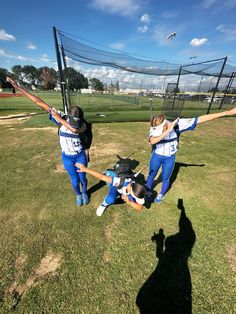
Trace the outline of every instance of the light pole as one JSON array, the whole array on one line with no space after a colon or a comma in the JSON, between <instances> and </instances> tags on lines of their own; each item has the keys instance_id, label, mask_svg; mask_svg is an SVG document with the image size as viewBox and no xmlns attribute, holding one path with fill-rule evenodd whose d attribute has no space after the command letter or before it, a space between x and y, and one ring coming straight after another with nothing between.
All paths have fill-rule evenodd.
<instances>
[{"instance_id":1,"label":"light pole","mask_svg":"<svg viewBox=\"0 0 236 314\"><path fill-rule=\"evenodd\" d=\"M193 64L193 60L197 58L199 56L193 56L189 57L190 61L191 59Z\"/></svg>"}]
</instances>

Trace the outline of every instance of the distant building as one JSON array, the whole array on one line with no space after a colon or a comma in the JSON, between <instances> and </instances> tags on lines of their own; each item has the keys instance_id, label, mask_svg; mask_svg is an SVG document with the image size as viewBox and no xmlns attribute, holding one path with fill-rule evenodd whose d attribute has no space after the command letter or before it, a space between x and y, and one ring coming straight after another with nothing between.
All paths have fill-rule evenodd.
<instances>
[{"instance_id":1,"label":"distant building","mask_svg":"<svg viewBox=\"0 0 236 314\"><path fill-rule=\"evenodd\" d=\"M81 91L81 94L91 94L96 91L92 90L94 89L89 88L87 89L83 89L79 90Z\"/></svg>"}]
</instances>

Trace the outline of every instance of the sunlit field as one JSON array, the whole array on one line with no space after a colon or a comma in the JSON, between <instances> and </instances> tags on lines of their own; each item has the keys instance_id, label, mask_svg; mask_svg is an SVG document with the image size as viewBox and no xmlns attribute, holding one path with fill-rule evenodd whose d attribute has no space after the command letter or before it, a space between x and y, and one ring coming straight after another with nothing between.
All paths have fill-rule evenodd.
<instances>
[{"instance_id":1,"label":"sunlit field","mask_svg":"<svg viewBox=\"0 0 236 314\"><path fill-rule=\"evenodd\" d=\"M235 142L236 138L235 117L221 119L198 126L196 130L182 135L171 187L162 203L147 205L140 214L123 202L111 206L102 217L95 216L96 209L107 193L107 186L99 184L97 179L88 176L90 202L87 206L77 207L69 179L62 166L56 128L49 122L48 117L23 97L0 99L0 116L6 118L9 114L40 113L35 116L0 120L1 177L0 206L1 242L0 277L1 313L55 313L125 313L152 313L150 309L163 309L163 302L173 305L182 313L182 309L192 310L194 314L210 314L234 313L236 256L235 231ZM117 153L124 158L133 153L132 158L137 161L136 172L148 164L151 152L147 140L150 114L148 97L137 104L131 103L120 110L122 106L100 101L82 95L79 99L79 105L85 109L86 117L93 122L94 139L90 154L90 167L103 172L117 161ZM184 117L206 113L207 103L192 103L183 112ZM43 98L56 108L61 108L60 94L44 93ZM153 108L156 113L162 108L162 99L153 99ZM182 211L177 207L179 198L184 200ZM148 172L148 166L139 178L144 181ZM161 181L157 178L155 190L159 191ZM99 114L108 113L105 117L96 116ZM124 122L103 123L116 120ZM131 122L138 119L144 122Z\"/></svg>"},{"instance_id":2,"label":"sunlit field","mask_svg":"<svg viewBox=\"0 0 236 314\"><path fill-rule=\"evenodd\" d=\"M93 94L89 95L76 93L78 94L71 95L71 100L72 104L81 106L84 110L87 118L93 122L111 122L134 121L145 121L149 120L152 113L157 113L163 111L163 98L154 97L152 98L139 96L121 95L117 95L107 94L109 95ZM34 112L39 114L43 113L41 109L24 97L0 98L0 116L12 115L17 114ZM200 101L196 100L192 101L186 100L184 104L181 116L186 117L191 117L197 115L205 114L209 106L208 101ZM59 109L62 109L61 95L60 92L36 92L35 94L51 105ZM221 110L219 110L220 103L212 103L211 112L215 112L224 110L234 107L232 103L228 102L223 104Z\"/></svg>"}]
</instances>

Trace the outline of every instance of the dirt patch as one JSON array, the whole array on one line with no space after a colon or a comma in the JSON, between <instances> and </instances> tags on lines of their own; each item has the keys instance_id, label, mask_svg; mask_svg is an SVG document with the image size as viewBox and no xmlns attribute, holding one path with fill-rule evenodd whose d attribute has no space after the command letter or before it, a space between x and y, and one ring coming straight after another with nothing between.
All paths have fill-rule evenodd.
<instances>
[{"instance_id":1,"label":"dirt patch","mask_svg":"<svg viewBox=\"0 0 236 314\"><path fill-rule=\"evenodd\" d=\"M233 247L232 245L228 251L228 253L227 257L230 263L231 268L235 273L236 271L236 244L233 245Z\"/></svg>"},{"instance_id":2,"label":"dirt patch","mask_svg":"<svg viewBox=\"0 0 236 314\"><path fill-rule=\"evenodd\" d=\"M100 128L97 130L97 134L100 136L108 135L111 136L117 136L117 133L111 132L109 129L105 128Z\"/></svg>"},{"instance_id":3,"label":"dirt patch","mask_svg":"<svg viewBox=\"0 0 236 314\"><path fill-rule=\"evenodd\" d=\"M21 97L25 95L18 93L0 93L0 98L8 98L17 97Z\"/></svg>"},{"instance_id":4,"label":"dirt patch","mask_svg":"<svg viewBox=\"0 0 236 314\"><path fill-rule=\"evenodd\" d=\"M52 252L48 252L46 256L42 259L40 265L35 269L33 271L31 275L24 284L19 285L17 284L17 280L12 284L12 286L5 291L5 294L9 294L9 293L13 295L14 301L11 309L15 308L20 301L24 296L27 291L32 287L37 285L45 276L49 274L53 275L60 266L61 262L61 256L57 255ZM16 270L17 268L18 267L22 267L23 264L26 260L24 256L20 256L16 261ZM18 274L17 279L19 278Z\"/></svg>"},{"instance_id":5,"label":"dirt patch","mask_svg":"<svg viewBox=\"0 0 236 314\"><path fill-rule=\"evenodd\" d=\"M113 229L119 224L120 217L120 213L118 212L116 212L113 216L113 221L110 225L106 226L105 233L105 250L103 256L103 260L104 262L108 262L112 259L111 258L109 251L109 246L111 239Z\"/></svg>"},{"instance_id":6,"label":"dirt patch","mask_svg":"<svg viewBox=\"0 0 236 314\"><path fill-rule=\"evenodd\" d=\"M24 131L28 132L27 131L29 132L34 131L39 131L37 130L43 131L41 130L46 131L50 131L54 133L55 135L58 131L57 128L53 127L35 127L33 128L24 128L20 131Z\"/></svg>"},{"instance_id":7,"label":"dirt patch","mask_svg":"<svg viewBox=\"0 0 236 314\"><path fill-rule=\"evenodd\" d=\"M25 263L27 259L27 256L23 254L19 256L18 256L15 263L15 267L17 271L19 271Z\"/></svg>"},{"instance_id":8,"label":"dirt patch","mask_svg":"<svg viewBox=\"0 0 236 314\"><path fill-rule=\"evenodd\" d=\"M115 156L121 152L122 150L122 145L117 143L107 143L105 144L101 144L93 145L90 150L90 154L96 158L99 158L107 156Z\"/></svg>"},{"instance_id":9,"label":"dirt patch","mask_svg":"<svg viewBox=\"0 0 236 314\"><path fill-rule=\"evenodd\" d=\"M1 118L0 121L0 125L9 125L16 124L20 124L25 121L31 118L29 117L21 117L17 118L7 119Z\"/></svg>"},{"instance_id":10,"label":"dirt patch","mask_svg":"<svg viewBox=\"0 0 236 314\"><path fill-rule=\"evenodd\" d=\"M2 116L0 118L0 125L4 125L19 124L29 119L33 116L36 115L40 115L37 113L22 113L20 114L16 114L12 115Z\"/></svg>"},{"instance_id":11,"label":"dirt patch","mask_svg":"<svg viewBox=\"0 0 236 314\"><path fill-rule=\"evenodd\" d=\"M64 167L61 163L60 163L56 165L56 169L52 170L53 173L65 173L66 171Z\"/></svg>"}]
</instances>

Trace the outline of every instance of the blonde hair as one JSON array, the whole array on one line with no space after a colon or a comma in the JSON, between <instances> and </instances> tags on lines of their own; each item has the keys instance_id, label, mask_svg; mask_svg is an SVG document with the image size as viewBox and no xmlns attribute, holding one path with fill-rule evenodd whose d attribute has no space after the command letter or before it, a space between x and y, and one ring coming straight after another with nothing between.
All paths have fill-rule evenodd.
<instances>
[{"instance_id":1,"label":"blonde hair","mask_svg":"<svg viewBox=\"0 0 236 314\"><path fill-rule=\"evenodd\" d=\"M159 125L164 121L165 117L165 116L161 114L161 115L156 114L156 115L153 116L150 121L151 127L154 127Z\"/></svg>"}]
</instances>

